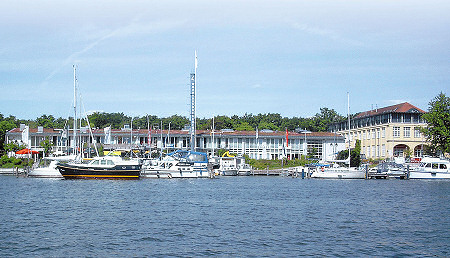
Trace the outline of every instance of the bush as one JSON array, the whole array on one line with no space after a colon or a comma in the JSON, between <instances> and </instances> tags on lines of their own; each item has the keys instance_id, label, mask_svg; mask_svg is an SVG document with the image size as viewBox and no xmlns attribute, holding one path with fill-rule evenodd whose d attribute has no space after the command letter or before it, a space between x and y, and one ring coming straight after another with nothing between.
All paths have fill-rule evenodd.
<instances>
[{"instance_id":1,"label":"bush","mask_svg":"<svg viewBox=\"0 0 450 258\"><path fill-rule=\"evenodd\" d=\"M33 159L21 159L13 157L10 157L10 159L7 155L3 155L0 159L0 166L3 168L8 168L19 167L21 168L25 166L29 166L31 167L33 165L34 161Z\"/></svg>"}]
</instances>

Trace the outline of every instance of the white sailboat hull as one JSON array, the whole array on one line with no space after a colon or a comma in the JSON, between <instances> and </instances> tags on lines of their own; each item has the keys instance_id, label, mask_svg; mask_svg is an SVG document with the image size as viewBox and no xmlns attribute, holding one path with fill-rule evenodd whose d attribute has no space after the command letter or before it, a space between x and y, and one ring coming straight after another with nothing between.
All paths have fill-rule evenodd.
<instances>
[{"instance_id":1,"label":"white sailboat hull","mask_svg":"<svg viewBox=\"0 0 450 258\"><path fill-rule=\"evenodd\" d=\"M354 169L325 169L324 171L318 170L314 171L311 175L311 178L334 179L365 179L366 176L364 171L362 171Z\"/></svg>"}]
</instances>

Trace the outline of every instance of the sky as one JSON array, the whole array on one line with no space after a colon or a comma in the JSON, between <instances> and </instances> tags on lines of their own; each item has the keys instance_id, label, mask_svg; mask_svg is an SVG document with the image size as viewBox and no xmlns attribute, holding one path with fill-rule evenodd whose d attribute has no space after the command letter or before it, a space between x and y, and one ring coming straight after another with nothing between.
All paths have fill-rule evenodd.
<instances>
[{"instance_id":1,"label":"sky","mask_svg":"<svg viewBox=\"0 0 450 258\"><path fill-rule=\"evenodd\" d=\"M66 118L73 115L73 65L77 66L78 91L81 98L80 111L121 112L130 116L155 115L159 117L178 115L189 117L190 109L189 75L194 69L194 51L198 55L196 117L209 118L219 115L233 115L278 113L285 117L312 117L324 107L335 110L342 115L347 115L347 91L350 97L350 112L355 113L406 102L427 111L429 102L441 92L450 97L450 0L282 0L264 1L231 0L177 1L59 0L2 0L0 5L0 113L5 116L12 115L22 119L34 119L44 114Z\"/></svg>"}]
</instances>

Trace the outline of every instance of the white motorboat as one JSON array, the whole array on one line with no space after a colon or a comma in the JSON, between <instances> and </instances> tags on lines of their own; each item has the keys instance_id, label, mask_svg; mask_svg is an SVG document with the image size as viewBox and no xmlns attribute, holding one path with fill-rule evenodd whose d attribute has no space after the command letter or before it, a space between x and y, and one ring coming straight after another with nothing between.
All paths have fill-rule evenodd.
<instances>
[{"instance_id":1,"label":"white motorboat","mask_svg":"<svg viewBox=\"0 0 450 258\"><path fill-rule=\"evenodd\" d=\"M236 162L236 158L234 157L221 157L219 162L220 166L218 170L220 175L225 176L237 176L238 174L238 168Z\"/></svg>"},{"instance_id":2,"label":"white motorboat","mask_svg":"<svg viewBox=\"0 0 450 258\"><path fill-rule=\"evenodd\" d=\"M421 161L418 168L414 169L409 172L409 178L412 179L450 179L450 161L446 159L425 157Z\"/></svg>"},{"instance_id":3,"label":"white motorboat","mask_svg":"<svg viewBox=\"0 0 450 258\"><path fill-rule=\"evenodd\" d=\"M211 176L210 171L208 167L208 160L206 154L201 152L195 152L180 150L167 154L161 161L153 160L145 161L142 168L141 175L142 177L153 178L207 178Z\"/></svg>"},{"instance_id":4,"label":"white motorboat","mask_svg":"<svg viewBox=\"0 0 450 258\"><path fill-rule=\"evenodd\" d=\"M63 177L56 166L58 162L66 162L71 161L76 159L75 155L71 155L69 156L47 157L42 159L39 163L39 167L35 168L28 173L28 177L45 178L63 178Z\"/></svg>"}]
</instances>

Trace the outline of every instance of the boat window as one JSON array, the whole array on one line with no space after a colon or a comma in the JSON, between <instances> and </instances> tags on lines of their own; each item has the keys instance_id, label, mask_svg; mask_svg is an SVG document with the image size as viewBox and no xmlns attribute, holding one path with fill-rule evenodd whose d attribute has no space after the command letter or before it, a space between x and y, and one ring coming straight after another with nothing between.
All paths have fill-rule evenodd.
<instances>
[{"instance_id":1,"label":"boat window","mask_svg":"<svg viewBox=\"0 0 450 258\"><path fill-rule=\"evenodd\" d=\"M107 165L114 165L114 162L111 160L107 160Z\"/></svg>"},{"instance_id":2,"label":"boat window","mask_svg":"<svg viewBox=\"0 0 450 258\"><path fill-rule=\"evenodd\" d=\"M99 160L95 160L90 164L95 165L99 165Z\"/></svg>"},{"instance_id":3,"label":"boat window","mask_svg":"<svg viewBox=\"0 0 450 258\"><path fill-rule=\"evenodd\" d=\"M438 169L438 164L434 163L432 165L432 169Z\"/></svg>"},{"instance_id":4,"label":"boat window","mask_svg":"<svg viewBox=\"0 0 450 258\"><path fill-rule=\"evenodd\" d=\"M188 158L187 160L189 161L196 162L202 162L206 161L206 156L204 155L199 154L191 153Z\"/></svg>"},{"instance_id":5,"label":"boat window","mask_svg":"<svg viewBox=\"0 0 450 258\"><path fill-rule=\"evenodd\" d=\"M105 160L101 160L101 165L106 165L107 163L107 161Z\"/></svg>"},{"instance_id":6,"label":"boat window","mask_svg":"<svg viewBox=\"0 0 450 258\"><path fill-rule=\"evenodd\" d=\"M447 168L446 164L440 164L439 168L442 169L447 169Z\"/></svg>"},{"instance_id":7,"label":"boat window","mask_svg":"<svg viewBox=\"0 0 450 258\"><path fill-rule=\"evenodd\" d=\"M431 163L427 163L425 167L430 168L431 168Z\"/></svg>"}]
</instances>

